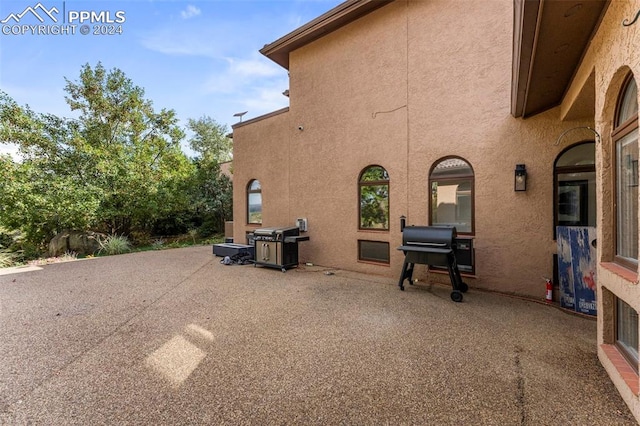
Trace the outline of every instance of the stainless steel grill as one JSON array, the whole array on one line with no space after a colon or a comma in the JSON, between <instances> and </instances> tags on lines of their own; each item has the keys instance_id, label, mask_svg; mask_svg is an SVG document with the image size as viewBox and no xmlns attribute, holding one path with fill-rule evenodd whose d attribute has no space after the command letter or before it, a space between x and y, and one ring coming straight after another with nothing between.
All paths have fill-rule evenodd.
<instances>
[{"instance_id":1,"label":"stainless steel grill","mask_svg":"<svg viewBox=\"0 0 640 426\"><path fill-rule=\"evenodd\" d=\"M289 268L297 266L299 262L298 257L298 242L310 240L308 236L300 236L300 231L298 227L273 227L269 228L262 228L254 230L253 235L255 257L254 266L259 265L276 268L280 268L284 273Z\"/></svg>"},{"instance_id":2,"label":"stainless steel grill","mask_svg":"<svg viewBox=\"0 0 640 426\"><path fill-rule=\"evenodd\" d=\"M461 302L463 298L462 294L468 290L467 284L463 282L457 265L455 253L456 249L456 228L441 226L408 226L403 228L403 245L397 248L405 253L405 258L399 284L400 289L404 291L404 279L408 280L409 284L413 284L412 277L415 264L422 264L447 268L453 289L451 299L456 302Z\"/></svg>"}]
</instances>

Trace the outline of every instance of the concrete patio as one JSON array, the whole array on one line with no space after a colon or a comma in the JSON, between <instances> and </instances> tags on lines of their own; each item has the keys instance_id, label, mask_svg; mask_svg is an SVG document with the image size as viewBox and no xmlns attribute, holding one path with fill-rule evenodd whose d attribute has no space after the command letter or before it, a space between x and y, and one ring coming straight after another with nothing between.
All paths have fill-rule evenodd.
<instances>
[{"instance_id":1,"label":"concrete patio","mask_svg":"<svg viewBox=\"0 0 640 426\"><path fill-rule=\"evenodd\" d=\"M471 289L461 304L451 302L448 288L421 284L399 291L395 280L315 267L303 267L283 273L276 269L221 265L208 246L124 255L49 265L40 270L0 276L0 424L172 424L345 424L620 425L636 423L596 358L596 321L572 315L548 306Z\"/></svg>"}]
</instances>

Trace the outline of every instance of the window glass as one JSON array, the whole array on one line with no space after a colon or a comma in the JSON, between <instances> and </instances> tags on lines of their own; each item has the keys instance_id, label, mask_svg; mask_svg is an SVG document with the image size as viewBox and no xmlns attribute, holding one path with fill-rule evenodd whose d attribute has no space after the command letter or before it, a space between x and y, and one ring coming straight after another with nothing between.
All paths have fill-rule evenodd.
<instances>
[{"instance_id":1,"label":"window glass","mask_svg":"<svg viewBox=\"0 0 640 426\"><path fill-rule=\"evenodd\" d=\"M247 197L247 222L250 224L262 224L262 203L261 186L259 180L253 180L248 184Z\"/></svg>"},{"instance_id":2,"label":"window glass","mask_svg":"<svg viewBox=\"0 0 640 426\"><path fill-rule=\"evenodd\" d=\"M595 171L591 172L558 173L556 190L557 194L556 219L556 225L561 226L596 226L596 180Z\"/></svg>"},{"instance_id":3,"label":"window glass","mask_svg":"<svg viewBox=\"0 0 640 426\"><path fill-rule=\"evenodd\" d=\"M387 181L388 183L389 177L387 171L383 167L377 166L371 166L366 169L362 172L360 180L369 182L372 181Z\"/></svg>"},{"instance_id":4,"label":"window glass","mask_svg":"<svg viewBox=\"0 0 640 426\"><path fill-rule=\"evenodd\" d=\"M615 187L616 191L615 210L616 222L615 226L616 246L615 261L625 266L637 270L638 260L638 119L637 90L634 78L630 75L620 95L619 108L617 112L617 125L613 132L614 137L616 165L615 170Z\"/></svg>"},{"instance_id":5,"label":"window glass","mask_svg":"<svg viewBox=\"0 0 640 426\"><path fill-rule=\"evenodd\" d=\"M634 78L631 78L628 83L619 106L618 117L616 125L618 126L624 123L632 117L637 117L638 113L637 94L637 87Z\"/></svg>"},{"instance_id":6,"label":"window glass","mask_svg":"<svg viewBox=\"0 0 640 426\"><path fill-rule=\"evenodd\" d=\"M389 264L390 261L389 244L388 242L373 241L359 240L358 242L359 254L358 258L359 260Z\"/></svg>"},{"instance_id":7,"label":"window glass","mask_svg":"<svg viewBox=\"0 0 640 426\"><path fill-rule=\"evenodd\" d=\"M556 162L556 167L578 166L589 165L595 165L595 145L592 141L587 143L582 143L569 149L560 155Z\"/></svg>"},{"instance_id":8,"label":"window glass","mask_svg":"<svg viewBox=\"0 0 640 426\"><path fill-rule=\"evenodd\" d=\"M638 129L616 142L616 157L617 215L617 255L633 263L637 263L638 255Z\"/></svg>"},{"instance_id":9,"label":"window glass","mask_svg":"<svg viewBox=\"0 0 640 426\"><path fill-rule=\"evenodd\" d=\"M389 177L387 172L383 167L377 166L370 166L361 173L359 181L359 229L389 230Z\"/></svg>"},{"instance_id":10,"label":"window glass","mask_svg":"<svg viewBox=\"0 0 640 426\"><path fill-rule=\"evenodd\" d=\"M438 178L444 178L456 176L472 176L473 172L470 166L466 161L459 158L449 158L440 161L434 168L431 174L431 179Z\"/></svg>"},{"instance_id":11,"label":"window glass","mask_svg":"<svg viewBox=\"0 0 640 426\"><path fill-rule=\"evenodd\" d=\"M438 162L430 174L430 186L431 212L430 225L444 225L455 226L458 233L473 233L473 218L474 200L473 196L474 184L474 177L472 168L465 160L458 158L448 158Z\"/></svg>"},{"instance_id":12,"label":"window glass","mask_svg":"<svg viewBox=\"0 0 640 426\"><path fill-rule=\"evenodd\" d=\"M595 162L595 142L586 142L569 148L559 155L555 163L555 196L556 202L555 207L554 236L556 231L555 226L596 226L596 185Z\"/></svg>"},{"instance_id":13,"label":"window glass","mask_svg":"<svg viewBox=\"0 0 640 426\"><path fill-rule=\"evenodd\" d=\"M632 365L637 367L638 363L638 314L632 307L620 299L616 299L616 342L626 356L632 361Z\"/></svg>"}]
</instances>

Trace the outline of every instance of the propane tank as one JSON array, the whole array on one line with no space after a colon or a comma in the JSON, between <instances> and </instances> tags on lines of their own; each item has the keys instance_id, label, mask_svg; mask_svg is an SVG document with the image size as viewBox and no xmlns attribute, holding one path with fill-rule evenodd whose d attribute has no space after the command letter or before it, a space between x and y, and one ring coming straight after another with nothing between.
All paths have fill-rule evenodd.
<instances>
[{"instance_id":1,"label":"propane tank","mask_svg":"<svg viewBox=\"0 0 640 426\"><path fill-rule=\"evenodd\" d=\"M546 281L546 295L545 300L548 304L553 302L553 285L552 281L548 278L544 278Z\"/></svg>"}]
</instances>

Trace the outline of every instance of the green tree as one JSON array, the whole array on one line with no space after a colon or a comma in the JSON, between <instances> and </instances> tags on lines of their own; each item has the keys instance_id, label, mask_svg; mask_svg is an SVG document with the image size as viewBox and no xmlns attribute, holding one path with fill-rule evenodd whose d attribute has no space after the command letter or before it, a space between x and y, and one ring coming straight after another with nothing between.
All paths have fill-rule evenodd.
<instances>
[{"instance_id":1,"label":"green tree","mask_svg":"<svg viewBox=\"0 0 640 426\"><path fill-rule=\"evenodd\" d=\"M227 127L218 123L213 118L204 116L196 120L192 119L188 120L187 128L193 132L193 136L189 140L189 147L198 154L197 156L201 161L222 163L231 160L232 154L232 140L227 136L228 132Z\"/></svg>"},{"instance_id":2,"label":"green tree","mask_svg":"<svg viewBox=\"0 0 640 426\"><path fill-rule=\"evenodd\" d=\"M82 69L78 81L66 80L67 101L73 111L79 111L80 134L92 171L92 178L103 193L97 219L112 233L128 233L132 230L152 229L154 221L162 219L181 209L188 201L184 190L193 171L192 165L179 147L184 135L174 111L165 109L155 112L151 101L144 99L144 90L137 86L118 69L108 71L99 63L93 68L87 64Z\"/></svg>"},{"instance_id":3,"label":"green tree","mask_svg":"<svg viewBox=\"0 0 640 426\"><path fill-rule=\"evenodd\" d=\"M192 183L191 202L194 216L200 225L201 233L206 235L216 232L221 232L224 228L224 221L232 218L232 185L229 177L221 173L220 164L231 159L232 143L231 139L227 137L228 129L208 116L204 116L196 120L189 118L187 127L194 133L189 140L189 146L198 154L193 160L196 170Z\"/></svg>"},{"instance_id":4,"label":"green tree","mask_svg":"<svg viewBox=\"0 0 640 426\"><path fill-rule=\"evenodd\" d=\"M89 226L98 208L100 191L84 179L82 163L76 153L75 146L78 142L77 133L77 123L46 114L36 114L27 107L21 107L4 92L0 92L0 142L9 142L18 144L22 158L20 162L15 162L8 156L0 156L0 225L9 229L22 231L24 240L29 252L36 252L42 249L49 238L57 232L67 228L77 228L82 229Z\"/></svg>"},{"instance_id":5,"label":"green tree","mask_svg":"<svg viewBox=\"0 0 640 426\"><path fill-rule=\"evenodd\" d=\"M190 193L195 167L179 148L184 135L173 110L155 111L151 102L144 98L144 91L135 85L119 70L106 71L102 65L94 66L84 65L77 81L66 80L67 101L72 110L79 114L78 119L64 119L48 114L36 114L27 107L18 106L5 92L0 92L0 143L14 143L18 145L22 159L17 163L7 157L0 159L0 226L22 232L32 245L42 248L55 233L67 229L90 229L127 234L133 230L151 230L157 221L173 217L175 212L187 210L190 200Z\"/></svg>"},{"instance_id":6,"label":"green tree","mask_svg":"<svg viewBox=\"0 0 640 426\"><path fill-rule=\"evenodd\" d=\"M94 67L84 65L77 80L65 79L66 100L77 119L67 119L48 114L37 114L25 106L20 106L7 94L0 91L0 143L14 143L18 145L21 158L18 162L7 156L0 157L0 229L19 231L34 250L42 250L55 234L66 229L94 230L128 235L134 231L145 233L160 230L185 231L197 224L206 233L219 232L231 214L231 183L229 178L220 173L220 162L231 158L231 140L226 137L227 129L208 116L188 121L188 127L193 135L188 141L198 157L190 160L179 148L184 135L173 110L155 110L151 101L145 99L143 89L137 86L118 69L108 71L99 63Z\"/></svg>"},{"instance_id":7,"label":"green tree","mask_svg":"<svg viewBox=\"0 0 640 426\"><path fill-rule=\"evenodd\" d=\"M389 177L387 171L383 168L379 166L371 166L360 176L360 227L367 228L388 229L389 225Z\"/></svg>"}]
</instances>

